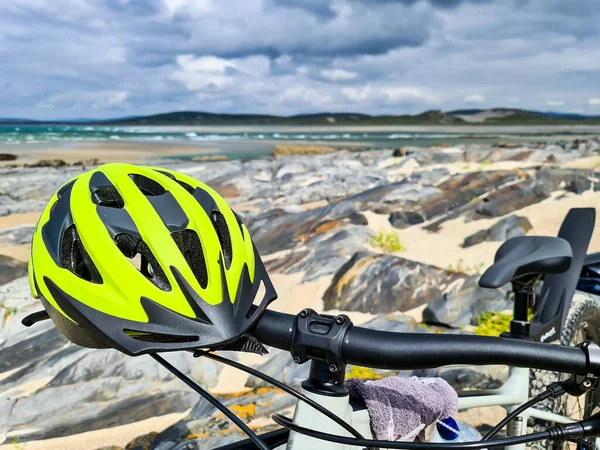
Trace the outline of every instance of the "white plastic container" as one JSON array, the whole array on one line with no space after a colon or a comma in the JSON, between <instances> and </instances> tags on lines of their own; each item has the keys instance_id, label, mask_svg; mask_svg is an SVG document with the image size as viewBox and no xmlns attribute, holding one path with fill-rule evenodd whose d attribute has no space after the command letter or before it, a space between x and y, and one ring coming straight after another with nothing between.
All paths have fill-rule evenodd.
<instances>
[{"instance_id":1,"label":"white plastic container","mask_svg":"<svg viewBox=\"0 0 600 450\"><path fill-rule=\"evenodd\" d=\"M480 441L482 438L481 434L473 427L466 423L461 421L457 422L452 417L443 419L438 422L430 438L430 442L445 443L469 442L476 441Z\"/></svg>"}]
</instances>

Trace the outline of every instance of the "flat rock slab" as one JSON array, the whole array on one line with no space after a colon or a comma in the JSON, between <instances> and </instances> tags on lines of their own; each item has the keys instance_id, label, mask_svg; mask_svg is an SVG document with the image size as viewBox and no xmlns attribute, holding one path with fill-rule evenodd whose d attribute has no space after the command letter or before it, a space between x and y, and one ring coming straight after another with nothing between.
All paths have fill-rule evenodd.
<instances>
[{"instance_id":1,"label":"flat rock slab","mask_svg":"<svg viewBox=\"0 0 600 450\"><path fill-rule=\"evenodd\" d=\"M0 230L0 243L4 244L21 245L28 244L31 242L35 228L35 225L25 225L9 228L4 230Z\"/></svg>"},{"instance_id":2,"label":"flat rock slab","mask_svg":"<svg viewBox=\"0 0 600 450\"><path fill-rule=\"evenodd\" d=\"M0 255L0 285L7 283L13 280L27 275L27 264L23 262L10 257L4 255Z\"/></svg>"},{"instance_id":3,"label":"flat rock slab","mask_svg":"<svg viewBox=\"0 0 600 450\"><path fill-rule=\"evenodd\" d=\"M451 283L458 279L462 279L466 275L448 271L434 266L419 263L396 256L380 254L369 252L358 252L336 273L330 286L323 296L325 310L334 309L376 314L406 311L427 303L442 296L444 289Z\"/></svg>"},{"instance_id":4,"label":"flat rock slab","mask_svg":"<svg viewBox=\"0 0 600 450\"><path fill-rule=\"evenodd\" d=\"M466 248L480 243L484 241L504 241L511 238L526 235L533 227L532 225L526 217L516 215L512 215L500 220L489 229L481 230L465 238L463 243L463 247Z\"/></svg>"}]
</instances>

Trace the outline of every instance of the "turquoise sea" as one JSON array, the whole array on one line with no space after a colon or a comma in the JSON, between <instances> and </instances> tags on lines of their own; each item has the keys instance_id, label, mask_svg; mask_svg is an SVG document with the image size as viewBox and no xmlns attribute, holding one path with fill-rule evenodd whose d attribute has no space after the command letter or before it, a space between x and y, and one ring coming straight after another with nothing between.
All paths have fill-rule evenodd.
<instances>
[{"instance_id":1,"label":"turquoise sea","mask_svg":"<svg viewBox=\"0 0 600 450\"><path fill-rule=\"evenodd\" d=\"M212 127L205 131L190 128L158 127L134 127L71 125L0 125L0 151L17 151L43 147L75 147L81 143L113 143L117 142L150 143L174 146L181 145L198 147L200 152L206 154L205 148L212 149L213 153L224 154L232 158L250 158L270 155L274 146L289 143L309 143L339 147L350 146L381 148L395 148L403 146L429 146L442 143L492 143L500 141L527 140L533 138L527 133L502 133L502 135L492 135L485 133L443 132L411 132L358 130L346 131L333 127L316 129L289 128L239 127L245 131L236 131L236 127Z\"/></svg>"}]
</instances>

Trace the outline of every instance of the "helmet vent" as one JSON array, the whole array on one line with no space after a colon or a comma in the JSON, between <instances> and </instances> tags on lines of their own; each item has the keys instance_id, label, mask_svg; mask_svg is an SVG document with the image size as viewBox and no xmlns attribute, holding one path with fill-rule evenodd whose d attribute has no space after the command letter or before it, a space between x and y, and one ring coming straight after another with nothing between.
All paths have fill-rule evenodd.
<instances>
[{"instance_id":1,"label":"helmet vent","mask_svg":"<svg viewBox=\"0 0 600 450\"><path fill-rule=\"evenodd\" d=\"M221 245L225 261L225 266L228 270L230 268L232 260L232 249L231 238L227 224L226 220L222 213L218 211L213 211L211 215L212 220Z\"/></svg>"},{"instance_id":2,"label":"helmet vent","mask_svg":"<svg viewBox=\"0 0 600 450\"><path fill-rule=\"evenodd\" d=\"M193 195L196 189L189 184L180 180L176 180L178 179L174 180L180 185L189 193Z\"/></svg>"},{"instance_id":3,"label":"helmet vent","mask_svg":"<svg viewBox=\"0 0 600 450\"><path fill-rule=\"evenodd\" d=\"M116 245L120 249L124 256L128 258L133 266L152 283L159 288L165 291L172 290L168 278L147 244L142 240L135 236L125 233L119 233L114 239Z\"/></svg>"},{"instance_id":4,"label":"helmet vent","mask_svg":"<svg viewBox=\"0 0 600 450\"><path fill-rule=\"evenodd\" d=\"M82 244L75 225L71 225L64 232L62 238L60 254L60 258L61 266L68 270L72 273L85 280L98 284L102 284L102 277Z\"/></svg>"},{"instance_id":5,"label":"helmet vent","mask_svg":"<svg viewBox=\"0 0 600 450\"><path fill-rule=\"evenodd\" d=\"M94 204L107 207L121 209L124 207L124 201L122 197L115 187L111 185L103 186L92 192L92 200Z\"/></svg>"},{"instance_id":6,"label":"helmet vent","mask_svg":"<svg viewBox=\"0 0 600 450\"><path fill-rule=\"evenodd\" d=\"M147 196L156 196L163 195L166 191L164 187L157 182L143 175L137 174L130 174L129 177L143 194Z\"/></svg>"},{"instance_id":7,"label":"helmet vent","mask_svg":"<svg viewBox=\"0 0 600 450\"><path fill-rule=\"evenodd\" d=\"M124 332L126 334L130 337L136 340L144 342L169 343L179 343L194 342L199 340L198 336L173 335L167 334L142 332L134 330L125 329Z\"/></svg>"},{"instance_id":8,"label":"helmet vent","mask_svg":"<svg viewBox=\"0 0 600 450\"><path fill-rule=\"evenodd\" d=\"M187 229L182 231L174 232L171 235L177 246L181 252L202 289L206 289L208 282L208 276L206 262L204 256L203 251L199 237L195 231Z\"/></svg>"}]
</instances>

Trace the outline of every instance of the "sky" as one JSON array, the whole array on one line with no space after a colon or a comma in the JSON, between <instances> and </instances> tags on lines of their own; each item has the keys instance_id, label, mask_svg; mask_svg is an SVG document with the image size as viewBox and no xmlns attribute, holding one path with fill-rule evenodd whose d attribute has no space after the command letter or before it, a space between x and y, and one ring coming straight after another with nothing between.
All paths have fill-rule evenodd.
<instances>
[{"instance_id":1,"label":"sky","mask_svg":"<svg viewBox=\"0 0 600 450\"><path fill-rule=\"evenodd\" d=\"M471 108L509 107L600 115L600 8L595 0L138 0L0 0L0 117L47 119L108 118L182 110L290 115L323 111L380 114L416 113L431 109L449 110Z\"/></svg>"}]
</instances>

